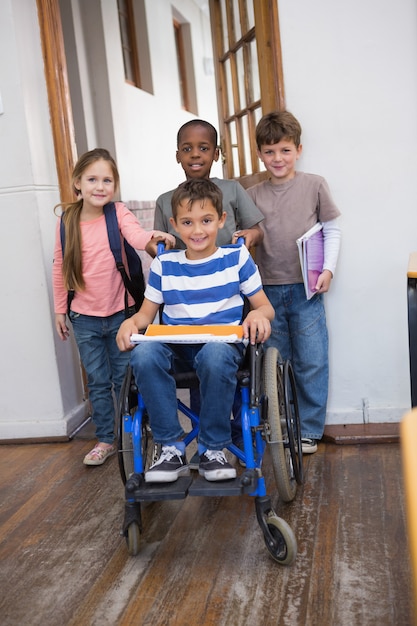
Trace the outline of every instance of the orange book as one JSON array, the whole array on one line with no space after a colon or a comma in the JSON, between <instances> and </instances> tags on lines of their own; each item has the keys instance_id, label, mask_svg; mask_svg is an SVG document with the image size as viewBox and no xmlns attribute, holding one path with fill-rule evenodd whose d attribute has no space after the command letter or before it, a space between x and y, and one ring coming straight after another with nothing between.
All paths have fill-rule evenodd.
<instances>
[{"instance_id":1,"label":"orange book","mask_svg":"<svg viewBox=\"0 0 417 626\"><path fill-rule=\"evenodd\" d=\"M137 343L145 341L159 341L167 343L203 343L215 341L220 341L232 343L237 343L243 341L243 331L242 326L236 325L166 325L150 324L144 334L133 334L131 337L131 343Z\"/></svg>"},{"instance_id":2,"label":"orange book","mask_svg":"<svg viewBox=\"0 0 417 626\"><path fill-rule=\"evenodd\" d=\"M207 335L224 336L237 335L238 339L243 337L242 326L236 325L168 325L150 324L147 328L145 335L149 336L182 335L184 334L189 335L194 334Z\"/></svg>"}]
</instances>

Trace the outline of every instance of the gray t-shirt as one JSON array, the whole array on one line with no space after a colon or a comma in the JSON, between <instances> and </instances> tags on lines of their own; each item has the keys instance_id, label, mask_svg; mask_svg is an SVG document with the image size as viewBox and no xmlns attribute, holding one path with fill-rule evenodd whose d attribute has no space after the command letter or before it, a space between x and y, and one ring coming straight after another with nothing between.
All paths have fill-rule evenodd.
<instances>
[{"instance_id":1,"label":"gray t-shirt","mask_svg":"<svg viewBox=\"0 0 417 626\"><path fill-rule=\"evenodd\" d=\"M260 183L248 189L248 193L263 214L265 218L260 225L264 233L264 239L256 248L256 262L260 271L263 284L268 285L294 284L303 282L296 239L300 237L316 223L329 221L338 217L340 213L333 200L327 183L323 177L302 172L296 172L295 177L289 181L281 184L272 184L269 180Z\"/></svg>"},{"instance_id":2,"label":"gray t-shirt","mask_svg":"<svg viewBox=\"0 0 417 626\"><path fill-rule=\"evenodd\" d=\"M221 189L223 196L223 209L227 215L226 221L223 229L219 230L216 242L218 246L230 244L233 234L237 230L251 228L263 220L264 216L255 205L243 187L237 181L225 179L211 178L209 179ZM177 247L181 249L185 249L185 245L181 240L177 238L177 234L169 220L172 215L171 199L174 189L159 196L156 203L154 222L154 229L170 233L176 236L177 243Z\"/></svg>"}]
</instances>

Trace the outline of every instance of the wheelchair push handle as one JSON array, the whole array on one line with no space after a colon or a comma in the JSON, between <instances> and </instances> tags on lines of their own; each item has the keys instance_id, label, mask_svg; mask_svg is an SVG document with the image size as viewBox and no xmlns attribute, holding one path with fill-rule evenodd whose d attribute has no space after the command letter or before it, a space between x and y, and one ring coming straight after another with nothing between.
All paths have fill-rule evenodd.
<instances>
[{"instance_id":1,"label":"wheelchair push handle","mask_svg":"<svg viewBox=\"0 0 417 626\"><path fill-rule=\"evenodd\" d=\"M164 252L165 248L165 243L162 241L161 241L157 243L157 255L159 255Z\"/></svg>"}]
</instances>

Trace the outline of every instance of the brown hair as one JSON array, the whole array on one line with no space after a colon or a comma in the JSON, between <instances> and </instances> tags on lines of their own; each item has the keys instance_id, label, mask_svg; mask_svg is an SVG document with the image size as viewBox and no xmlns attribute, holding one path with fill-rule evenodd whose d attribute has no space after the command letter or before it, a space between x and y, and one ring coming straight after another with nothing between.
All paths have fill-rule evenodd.
<instances>
[{"instance_id":1,"label":"brown hair","mask_svg":"<svg viewBox=\"0 0 417 626\"><path fill-rule=\"evenodd\" d=\"M174 191L171 200L172 214L175 221L177 217L177 208L184 200L188 200L188 206L190 211L193 203L199 200L203 201L206 199L211 201L217 212L220 219L223 214L223 195L218 186L208 179L190 179L180 184Z\"/></svg>"},{"instance_id":2,"label":"brown hair","mask_svg":"<svg viewBox=\"0 0 417 626\"><path fill-rule=\"evenodd\" d=\"M259 151L263 145L272 145L278 143L284 139L294 142L295 146L298 148L300 144L302 131L301 126L297 119L289 111L275 111L264 115L258 123L256 129L256 141Z\"/></svg>"},{"instance_id":3,"label":"brown hair","mask_svg":"<svg viewBox=\"0 0 417 626\"><path fill-rule=\"evenodd\" d=\"M85 286L82 269L80 218L83 202L81 197L77 201L69 203L60 203L54 207L54 212L58 207L62 207L62 213L61 218L65 227L65 248L62 269L64 287L68 290L73 289L77 291L83 290ZM73 170L72 177L72 185L74 193L78 196L80 192L76 185L87 167L99 160L107 161L111 167L116 190L119 183L119 174L115 161L107 150L102 148L97 148L83 154L78 160Z\"/></svg>"}]
</instances>

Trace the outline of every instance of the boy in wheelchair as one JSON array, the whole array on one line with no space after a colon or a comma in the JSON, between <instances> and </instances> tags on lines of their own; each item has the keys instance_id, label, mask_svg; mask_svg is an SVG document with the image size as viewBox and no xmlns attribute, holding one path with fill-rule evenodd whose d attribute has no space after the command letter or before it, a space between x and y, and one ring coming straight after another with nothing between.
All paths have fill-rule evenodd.
<instances>
[{"instance_id":1,"label":"boy in wheelchair","mask_svg":"<svg viewBox=\"0 0 417 626\"><path fill-rule=\"evenodd\" d=\"M169 325L234 325L242 323L243 337L253 343L266 341L270 335L274 311L263 290L259 272L246 247L237 245L216 246L217 231L224 226L226 216L222 207L222 192L210 179L190 179L179 185L172 197L172 214L171 223L186 246L186 250L172 250L164 252L153 260L143 303L139 311L121 325L116 340L120 351L132 350L131 365L137 385L146 406L155 443L161 444L161 455L145 474L145 481L149 483L164 483L177 481L177 477L190 474L185 455L184 433L178 419L175 381L171 372L195 370L200 384L201 403L198 451L200 457L199 474L209 481L219 481L235 478L236 470L227 461L223 451L231 442L230 417L237 383L236 375L243 356L244 344L215 342L194 345L151 342L132 345L131 336L150 325L163 304L162 323ZM249 300L251 310L242 322L244 296Z\"/></svg>"}]
</instances>

